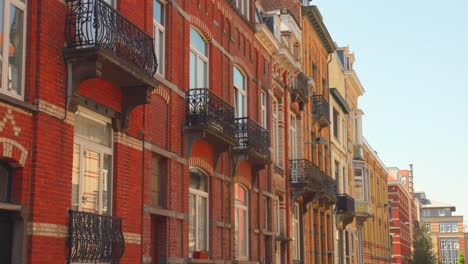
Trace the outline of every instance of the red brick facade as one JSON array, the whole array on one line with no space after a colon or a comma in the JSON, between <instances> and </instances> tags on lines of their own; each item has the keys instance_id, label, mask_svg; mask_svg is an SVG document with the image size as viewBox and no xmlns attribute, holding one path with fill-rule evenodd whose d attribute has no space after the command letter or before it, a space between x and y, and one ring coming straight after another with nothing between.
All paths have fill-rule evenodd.
<instances>
[{"instance_id":1,"label":"red brick facade","mask_svg":"<svg viewBox=\"0 0 468 264\"><path fill-rule=\"evenodd\" d=\"M14 99L0 92L0 159L11 171L11 197L0 205L0 218L4 216L14 223L12 258L17 263L65 263L70 253L70 212L73 203L75 158L74 146L78 139L76 116L92 111L112 125L110 196L110 215L121 218L125 251L119 263L227 263L235 260L256 263L291 263L295 257L292 252L291 201L289 182L289 126L290 114L295 113L301 122L298 142L312 141L311 131L317 137L329 137L328 130L322 130L292 97L290 87L298 72L289 68L265 47L256 34L255 23L256 1L249 1L248 15L244 17L233 1L215 0L162 0L165 14L165 44L164 75L148 76L135 66L139 61L129 65L119 57L119 49L126 50L119 42L111 53L100 47L81 58L84 48L64 49L72 40L64 38L65 22L73 0L49 0L45 1L28 1L26 15L26 58L23 100ZM236 105L233 70L236 66L244 75L246 83L247 115L255 127L262 123L262 92L267 95L266 142L260 143L249 137L246 144L266 144L266 150L255 149L247 153L223 135L213 142L212 128L194 128L188 120L188 112L194 109L187 105L190 97L190 40L191 28L199 33L208 44L208 80L205 88L230 107ZM308 249L314 241L318 253L302 252L308 263L333 263L332 211L330 201L321 198L301 208L308 210L302 231L306 234L303 244ZM208 177L207 252L189 252L191 170L197 170ZM115 9L132 24L153 36L153 0L116 0ZM318 68L304 70L317 84L317 92L328 98L327 51L316 34L308 49L317 50L308 57L315 57ZM235 212L238 205L234 186L242 186L246 191L248 249L245 258L238 258L236 239L239 231ZM299 151L325 174L330 174L329 149L325 144L311 150L305 149ZM276 147L273 142L273 98L282 102L279 109L280 145ZM301 29L300 2L278 1L281 6L264 6L265 10L288 7ZM129 87L115 81L134 82L135 76L141 76L136 85ZM71 33L78 34L78 23L70 22ZM275 151L281 152L281 161L271 162ZM236 124L229 124L220 131L225 134ZM90 73L83 65L97 68ZM312 107L310 103L305 109L311 113ZM98 174L104 174L101 163ZM196 256L210 260L195 260Z\"/></svg>"}]
</instances>

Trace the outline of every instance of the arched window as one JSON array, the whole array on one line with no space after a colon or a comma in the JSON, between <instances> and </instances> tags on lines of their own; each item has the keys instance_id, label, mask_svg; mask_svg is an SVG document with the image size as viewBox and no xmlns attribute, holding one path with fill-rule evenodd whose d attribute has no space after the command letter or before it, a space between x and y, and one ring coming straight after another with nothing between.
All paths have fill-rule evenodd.
<instances>
[{"instance_id":1,"label":"arched window","mask_svg":"<svg viewBox=\"0 0 468 264\"><path fill-rule=\"evenodd\" d=\"M190 171L189 203L189 252L192 253L196 251L208 251L208 200L209 196L208 191L208 177L203 173L197 169L191 168Z\"/></svg>"},{"instance_id":2,"label":"arched window","mask_svg":"<svg viewBox=\"0 0 468 264\"><path fill-rule=\"evenodd\" d=\"M201 88L207 88L208 86L207 79L208 81L208 47L207 43L199 33L195 29L191 28L190 31L190 89Z\"/></svg>"},{"instance_id":3,"label":"arched window","mask_svg":"<svg viewBox=\"0 0 468 264\"><path fill-rule=\"evenodd\" d=\"M0 161L0 202L9 202L10 198L10 194L11 176L11 170L9 166L5 163Z\"/></svg>"},{"instance_id":4,"label":"arched window","mask_svg":"<svg viewBox=\"0 0 468 264\"><path fill-rule=\"evenodd\" d=\"M236 118L240 118L248 116L247 115L247 84L245 75L241 72L239 68L235 67L234 66L234 71L233 76L234 74L235 104L235 114Z\"/></svg>"},{"instance_id":5,"label":"arched window","mask_svg":"<svg viewBox=\"0 0 468 264\"><path fill-rule=\"evenodd\" d=\"M248 214L248 190L240 184L235 184L235 222L236 256L239 259L248 259L249 240L249 236L248 229L249 231Z\"/></svg>"}]
</instances>

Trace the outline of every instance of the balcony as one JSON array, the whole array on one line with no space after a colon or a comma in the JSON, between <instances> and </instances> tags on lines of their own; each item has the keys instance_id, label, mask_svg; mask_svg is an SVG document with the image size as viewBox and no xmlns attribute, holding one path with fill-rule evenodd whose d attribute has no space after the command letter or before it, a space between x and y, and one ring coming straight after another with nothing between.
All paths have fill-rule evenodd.
<instances>
[{"instance_id":1,"label":"balcony","mask_svg":"<svg viewBox=\"0 0 468 264\"><path fill-rule=\"evenodd\" d=\"M148 103L150 93L159 83L152 77L157 69L157 62L154 50L153 38L144 31L127 19L103 0L66 0L67 9L65 27L65 34L66 46L63 50L63 55L68 67L69 86L67 91L71 110L76 110L76 105L80 103L78 90L81 83L91 78L100 78L120 88L122 93L122 116L118 121L117 129L127 127L131 110L142 104Z\"/></svg>"},{"instance_id":2,"label":"balcony","mask_svg":"<svg viewBox=\"0 0 468 264\"><path fill-rule=\"evenodd\" d=\"M354 198L349 195L345 193L344 194L340 194L338 195L338 199L336 205L336 213L339 214L354 215L355 213L355 204Z\"/></svg>"},{"instance_id":3,"label":"balcony","mask_svg":"<svg viewBox=\"0 0 468 264\"><path fill-rule=\"evenodd\" d=\"M369 202L365 201L355 201L355 211L356 217L368 218L371 214L370 210L370 206Z\"/></svg>"},{"instance_id":4,"label":"balcony","mask_svg":"<svg viewBox=\"0 0 468 264\"><path fill-rule=\"evenodd\" d=\"M343 227L344 227L353 222L355 215L355 203L354 198L349 195L345 193L343 194L339 194L338 197L335 209L336 213L339 216L337 217L339 224Z\"/></svg>"},{"instance_id":5,"label":"balcony","mask_svg":"<svg viewBox=\"0 0 468 264\"><path fill-rule=\"evenodd\" d=\"M292 85L291 85L289 90L290 90L292 102L298 102L301 112L304 108L304 105L308 103L309 88L309 84L308 79L303 73L300 73L294 80Z\"/></svg>"},{"instance_id":6,"label":"balcony","mask_svg":"<svg viewBox=\"0 0 468 264\"><path fill-rule=\"evenodd\" d=\"M238 144L234 148L235 152L243 156L245 160L248 160L251 164L263 167L267 164L271 162L270 147L270 139L269 132L254 121L248 117L242 118L235 118L235 135Z\"/></svg>"},{"instance_id":7,"label":"balcony","mask_svg":"<svg viewBox=\"0 0 468 264\"><path fill-rule=\"evenodd\" d=\"M255 35L258 40L262 43L270 53L275 54L273 53L279 52L278 51L280 47L280 43L276 34L279 32L275 32L275 16L264 16L266 17L262 17L262 19L261 23L257 23L255 27L256 31Z\"/></svg>"},{"instance_id":8,"label":"balcony","mask_svg":"<svg viewBox=\"0 0 468 264\"><path fill-rule=\"evenodd\" d=\"M321 171L322 184L321 195L321 199L327 204L335 204L337 200L337 185L336 180L329 176L325 173Z\"/></svg>"},{"instance_id":9,"label":"balcony","mask_svg":"<svg viewBox=\"0 0 468 264\"><path fill-rule=\"evenodd\" d=\"M312 112L314 118L314 122L316 122L322 127L327 127L330 123L330 110L328 101L324 98L326 97L322 95L313 95L312 97L313 101L313 105Z\"/></svg>"},{"instance_id":10,"label":"balcony","mask_svg":"<svg viewBox=\"0 0 468 264\"><path fill-rule=\"evenodd\" d=\"M125 250L125 243L122 228L122 219L116 217L99 215L91 213L69 210L68 251L68 263L119 263L120 259L123 255Z\"/></svg>"},{"instance_id":11,"label":"balcony","mask_svg":"<svg viewBox=\"0 0 468 264\"><path fill-rule=\"evenodd\" d=\"M228 150L230 146L236 145L234 112L234 108L208 89L204 88L202 89L190 89L186 94L186 118L184 130L188 138L187 147L187 152L190 156L192 144L199 139L203 139L212 145L217 153L218 154Z\"/></svg>"},{"instance_id":12,"label":"balcony","mask_svg":"<svg viewBox=\"0 0 468 264\"><path fill-rule=\"evenodd\" d=\"M305 203L312 201L317 193L320 191L322 181L319 168L314 165L310 161L303 159L297 159L293 160L290 160L289 164L290 166L290 178L291 186L292 202L294 202L297 197L302 196L304 204Z\"/></svg>"},{"instance_id":13,"label":"balcony","mask_svg":"<svg viewBox=\"0 0 468 264\"><path fill-rule=\"evenodd\" d=\"M363 150L362 145L357 144L353 146L353 159L356 160L363 160Z\"/></svg>"}]
</instances>

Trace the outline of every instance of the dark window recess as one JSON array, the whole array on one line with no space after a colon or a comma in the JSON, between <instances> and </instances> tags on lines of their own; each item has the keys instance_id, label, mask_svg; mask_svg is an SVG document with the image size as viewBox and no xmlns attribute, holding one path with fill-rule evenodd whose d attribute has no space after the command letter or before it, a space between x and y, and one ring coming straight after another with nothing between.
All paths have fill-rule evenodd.
<instances>
[{"instance_id":1,"label":"dark window recess","mask_svg":"<svg viewBox=\"0 0 468 264\"><path fill-rule=\"evenodd\" d=\"M11 174L11 170L8 165L0 161L0 202L9 202L10 200L10 196Z\"/></svg>"},{"instance_id":2,"label":"dark window recess","mask_svg":"<svg viewBox=\"0 0 468 264\"><path fill-rule=\"evenodd\" d=\"M335 108L333 108L333 134L335 138L339 139L339 114Z\"/></svg>"}]
</instances>

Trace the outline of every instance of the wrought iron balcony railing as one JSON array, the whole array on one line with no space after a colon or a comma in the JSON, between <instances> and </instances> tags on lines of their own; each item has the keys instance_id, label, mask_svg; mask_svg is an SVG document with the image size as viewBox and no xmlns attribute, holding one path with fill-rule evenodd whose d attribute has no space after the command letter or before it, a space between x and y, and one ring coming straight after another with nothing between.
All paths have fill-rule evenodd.
<instances>
[{"instance_id":1,"label":"wrought iron balcony railing","mask_svg":"<svg viewBox=\"0 0 468 264\"><path fill-rule=\"evenodd\" d=\"M322 121L326 123L330 123L330 113L329 104L328 102L323 95L314 95L312 96L313 102L313 108L312 113L315 117L317 121Z\"/></svg>"},{"instance_id":2,"label":"wrought iron balcony railing","mask_svg":"<svg viewBox=\"0 0 468 264\"><path fill-rule=\"evenodd\" d=\"M294 102L299 102L301 110L303 110L305 104L308 103L308 81L306 77L301 73L294 79L293 83L290 87L290 91L293 103Z\"/></svg>"},{"instance_id":3,"label":"wrought iron balcony railing","mask_svg":"<svg viewBox=\"0 0 468 264\"><path fill-rule=\"evenodd\" d=\"M187 91L186 100L186 126L205 129L210 129L233 140L235 139L235 133L234 108L210 91L209 89L204 88L202 89L191 89Z\"/></svg>"},{"instance_id":4,"label":"wrought iron balcony railing","mask_svg":"<svg viewBox=\"0 0 468 264\"><path fill-rule=\"evenodd\" d=\"M355 203L354 198L349 195L345 193L338 195L338 199L336 205L336 212L337 214L341 214L354 215L355 213Z\"/></svg>"},{"instance_id":5,"label":"wrought iron balcony railing","mask_svg":"<svg viewBox=\"0 0 468 264\"><path fill-rule=\"evenodd\" d=\"M66 43L68 49L77 49L102 48L109 51L131 63L149 75L153 75L157 69L157 61L154 49L154 41L152 37L127 19L103 0L66 0L67 8L65 35Z\"/></svg>"},{"instance_id":6,"label":"wrought iron balcony railing","mask_svg":"<svg viewBox=\"0 0 468 264\"><path fill-rule=\"evenodd\" d=\"M258 155L262 156L266 159L270 159L270 145L269 132L247 116L242 118L235 118L235 134L238 144L235 148L236 151L255 151Z\"/></svg>"},{"instance_id":7,"label":"wrought iron balcony railing","mask_svg":"<svg viewBox=\"0 0 468 264\"><path fill-rule=\"evenodd\" d=\"M293 160L290 160L289 165L290 163L290 180L292 188L302 188L319 189L321 181L320 172L319 168L313 165L313 163L307 160L303 159L297 159Z\"/></svg>"},{"instance_id":8,"label":"wrought iron balcony railing","mask_svg":"<svg viewBox=\"0 0 468 264\"><path fill-rule=\"evenodd\" d=\"M322 172L321 177L322 175L322 190L323 194L327 197L329 201L334 202L336 201L337 197L337 185L336 180Z\"/></svg>"},{"instance_id":9,"label":"wrought iron balcony railing","mask_svg":"<svg viewBox=\"0 0 468 264\"><path fill-rule=\"evenodd\" d=\"M99 215L91 213L69 210L69 217L68 244L68 263L110 263L114 264L119 263L120 259L123 255L125 250L125 243L122 228L122 219L116 217Z\"/></svg>"}]
</instances>

